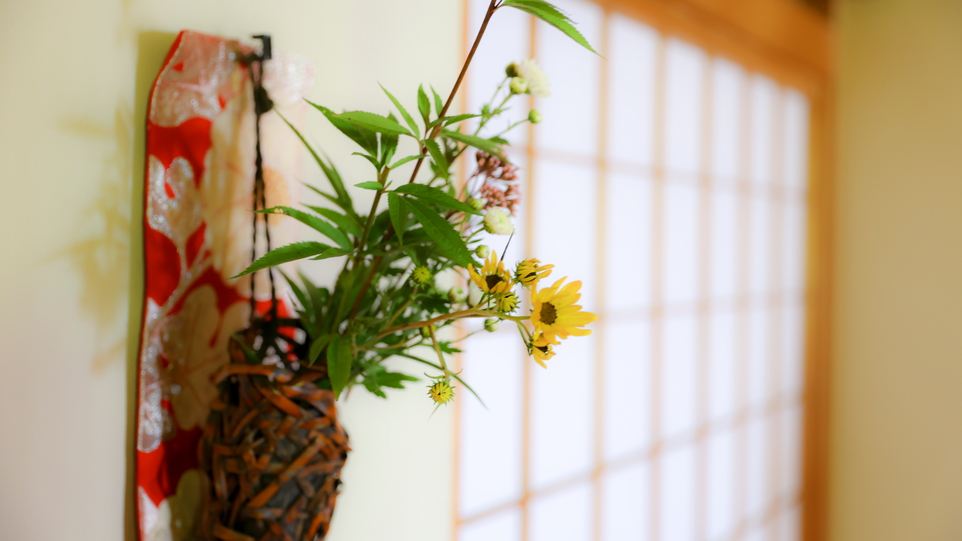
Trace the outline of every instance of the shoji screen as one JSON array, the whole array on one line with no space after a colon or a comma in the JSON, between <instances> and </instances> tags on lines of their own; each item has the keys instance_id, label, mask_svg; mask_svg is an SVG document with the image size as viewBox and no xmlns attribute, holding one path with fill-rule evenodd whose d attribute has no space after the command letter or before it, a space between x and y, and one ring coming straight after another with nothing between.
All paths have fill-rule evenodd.
<instances>
[{"instance_id":1,"label":"shoji screen","mask_svg":"<svg viewBox=\"0 0 962 541\"><path fill-rule=\"evenodd\" d=\"M583 279L585 308L600 315L591 337L566 341L544 371L527 357L512 329L477 334L461 360L465 377L486 400L487 409L463 392L459 401L457 537L460 541L649 541L796 540L799 535L805 253L808 103L803 94L730 61L587 1L558 1L606 59L591 55L554 30L510 9L498 13L480 50L467 88L470 111L488 98L508 62L535 56L552 81L552 97L528 103L543 113L544 123L514 136L512 157L523 169L525 204L509 260L531 255L556 266L555 275ZM487 0L468 0L470 32L479 26Z\"/></svg>"}]
</instances>

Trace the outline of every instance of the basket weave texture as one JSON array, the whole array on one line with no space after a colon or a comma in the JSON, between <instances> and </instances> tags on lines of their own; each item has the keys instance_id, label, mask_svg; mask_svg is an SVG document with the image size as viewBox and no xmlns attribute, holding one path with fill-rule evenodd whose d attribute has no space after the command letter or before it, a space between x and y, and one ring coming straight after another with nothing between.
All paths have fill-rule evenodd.
<instances>
[{"instance_id":1,"label":"basket weave texture","mask_svg":"<svg viewBox=\"0 0 962 541\"><path fill-rule=\"evenodd\" d=\"M280 366L248 364L242 347L231 341L231 361L218 375L220 393L206 426L200 451L202 464L210 477L200 535L202 539L229 541L313 541L323 539L328 531L340 483L340 474L350 449L347 435L339 421L332 391L318 387L314 382L326 375L326 368L303 367L296 372Z\"/></svg>"}]
</instances>

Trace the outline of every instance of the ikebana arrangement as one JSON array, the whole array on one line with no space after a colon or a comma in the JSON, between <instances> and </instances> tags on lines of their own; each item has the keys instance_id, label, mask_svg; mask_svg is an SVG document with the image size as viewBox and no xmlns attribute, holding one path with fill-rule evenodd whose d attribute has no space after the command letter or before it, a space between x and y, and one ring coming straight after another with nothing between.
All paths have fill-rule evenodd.
<instances>
[{"instance_id":1,"label":"ikebana arrangement","mask_svg":"<svg viewBox=\"0 0 962 541\"><path fill-rule=\"evenodd\" d=\"M506 245L514 231L512 220L521 201L516 168L507 156L505 133L520 125L542 120L535 110L494 136L482 136L484 128L507 113L513 101L523 95L549 96L548 80L532 59L510 64L490 101L475 114L448 114L491 17L502 8L519 9L543 20L594 52L566 14L543 0L492 0L454 87L445 100L434 90L417 89L416 108L408 109L385 88L384 93L396 111L383 115L360 111L339 112L311 103L331 124L360 147L355 154L372 165L370 179L349 184L374 193L368 210L359 212L337 167L311 147L293 124L289 124L322 171L330 186L310 188L332 204L328 207L267 206L261 178L255 186L255 222L282 219L296 219L322 235L323 241L302 241L270 249L235 278L299 260L344 261L334 284L323 285L275 270L294 294L292 314L276 298L229 341L230 363L214 375L221 388L205 427L200 453L210 483L199 534L206 538L227 540L318 539L326 535L339 484L339 473L349 450L347 435L336 419L335 401L357 384L381 398L385 388L401 388L419 378L387 369L384 361L397 355L424 364L429 373L428 397L438 406L453 400L457 384L470 388L449 366L444 356L458 351L454 340L441 330L465 318L483 318L487 331L502 323L514 325L533 359L544 368L566 338L591 334L586 326L596 318L579 305L581 282L560 278L548 284L554 266L530 258L509 266L495 247L481 243L481 231L502 236ZM459 183L451 169L466 152L475 158L474 173ZM254 84L256 109L271 107ZM429 358L415 347L434 352Z\"/></svg>"}]
</instances>

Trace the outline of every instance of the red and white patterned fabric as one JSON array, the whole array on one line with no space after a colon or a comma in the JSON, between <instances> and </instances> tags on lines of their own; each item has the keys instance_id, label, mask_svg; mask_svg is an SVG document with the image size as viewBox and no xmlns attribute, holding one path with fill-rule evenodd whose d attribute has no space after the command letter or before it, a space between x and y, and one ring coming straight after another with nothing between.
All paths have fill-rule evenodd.
<instances>
[{"instance_id":1,"label":"red and white patterned fabric","mask_svg":"<svg viewBox=\"0 0 962 541\"><path fill-rule=\"evenodd\" d=\"M177 541L190 538L201 499L202 487L197 448L212 399L217 392L209 377L227 361L227 344L230 334L247 326L251 277L230 280L250 263L255 142L254 117L249 74L240 59L252 49L236 41L185 30L176 37L152 89L147 113L144 230L145 294L138 367L136 478L138 531L141 541ZM261 118L267 207L295 202L300 196L301 143L274 111ZM302 59L277 54L265 66L264 86L285 118L299 124L306 111L302 99L313 84L314 65ZM271 237L275 246L293 242L297 228L293 220L271 218ZM258 307L269 304L266 272L258 273ZM287 298L279 281L279 299Z\"/></svg>"}]
</instances>

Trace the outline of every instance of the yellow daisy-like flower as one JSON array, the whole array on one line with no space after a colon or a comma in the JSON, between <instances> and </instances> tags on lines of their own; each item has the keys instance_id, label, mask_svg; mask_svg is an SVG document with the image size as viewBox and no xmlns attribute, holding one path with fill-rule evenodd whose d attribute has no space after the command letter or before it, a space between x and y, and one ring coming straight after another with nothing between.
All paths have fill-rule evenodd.
<instances>
[{"instance_id":1,"label":"yellow daisy-like flower","mask_svg":"<svg viewBox=\"0 0 962 541\"><path fill-rule=\"evenodd\" d=\"M492 251L485 263L478 273L471 264L467 267L472 280L482 291L493 294L498 294L508 292L511 286L511 276L509 272L505 270L503 261L499 260L497 254Z\"/></svg>"},{"instance_id":2,"label":"yellow daisy-like flower","mask_svg":"<svg viewBox=\"0 0 962 541\"><path fill-rule=\"evenodd\" d=\"M439 404L443 404L449 402L454 396L454 390L448 382L444 380L439 380L429 387L429 390L428 394L433 401Z\"/></svg>"},{"instance_id":3,"label":"yellow daisy-like flower","mask_svg":"<svg viewBox=\"0 0 962 541\"><path fill-rule=\"evenodd\" d=\"M532 258L519 262L515 272L515 281L521 284L525 287L536 287L539 281L548 277L551 273L554 265L540 265L540 260Z\"/></svg>"},{"instance_id":4,"label":"yellow daisy-like flower","mask_svg":"<svg viewBox=\"0 0 962 541\"><path fill-rule=\"evenodd\" d=\"M553 357L555 354L552 347L557 343L552 341L542 333L540 333L534 337L529 347L529 353L533 356L535 361L544 368L548 368L544 361L545 361Z\"/></svg>"},{"instance_id":5,"label":"yellow daisy-like flower","mask_svg":"<svg viewBox=\"0 0 962 541\"><path fill-rule=\"evenodd\" d=\"M516 294L512 292L508 292L498 297L496 301L496 306L499 311L505 313L512 313L519 306L519 300Z\"/></svg>"},{"instance_id":6,"label":"yellow daisy-like flower","mask_svg":"<svg viewBox=\"0 0 962 541\"><path fill-rule=\"evenodd\" d=\"M532 311L530 318L536 332L543 333L544 337L554 343L556 338L565 339L572 335L577 336L585 336L590 334L591 330L582 327L598 319L595 314L583 311L580 305L575 304L580 298L579 290L581 286L581 281L572 282L561 288L562 283L568 278L564 277L557 281L552 286L542 290L532 289L531 299Z\"/></svg>"}]
</instances>

